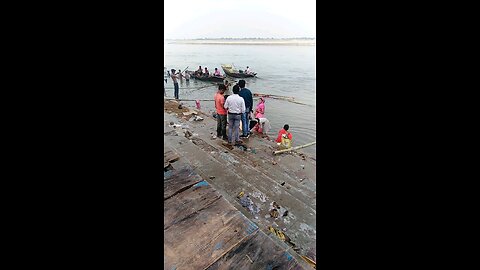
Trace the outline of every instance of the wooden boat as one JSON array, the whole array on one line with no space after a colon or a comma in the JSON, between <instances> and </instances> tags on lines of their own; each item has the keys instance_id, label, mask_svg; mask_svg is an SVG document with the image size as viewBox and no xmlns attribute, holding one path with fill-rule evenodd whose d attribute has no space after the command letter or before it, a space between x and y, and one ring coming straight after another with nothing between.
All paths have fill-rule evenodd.
<instances>
[{"instance_id":1,"label":"wooden boat","mask_svg":"<svg viewBox=\"0 0 480 270\"><path fill-rule=\"evenodd\" d=\"M219 77L215 76L211 76L207 77L203 76L199 76L193 73L191 74L192 78L193 78L197 79L201 81L218 82L223 82L226 77L226 76Z\"/></svg>"},{"instance_id":2,"label":"wooden boat","mask_svg":"<svg viewBox=\"0 0 480 270\"><path fill-rule=\"evenodd\" d=\"M227 76L238 78L244 78L251 77L255 77L257 73L252 73L248 74L243 72L244 71L234 69L233 65L224 65L226 64L222 65L221 66Z\"/></svg>"}]
</instances>

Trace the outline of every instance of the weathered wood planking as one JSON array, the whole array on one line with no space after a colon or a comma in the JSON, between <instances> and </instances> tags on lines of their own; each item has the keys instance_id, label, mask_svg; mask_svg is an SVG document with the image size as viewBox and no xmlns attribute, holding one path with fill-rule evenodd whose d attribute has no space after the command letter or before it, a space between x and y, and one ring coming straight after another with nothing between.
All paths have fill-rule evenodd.
<instances>
[{"instance_id":1,"label":"weathered wood planking","mask_svg":"<svg viewBox=\"0 0 480 270\"><path fill-rule=\"evenodd\" d=\"M175 151L171 150L168 150L164 152L164 169L168 167L170 164L178 160L180 157Z\"/></svg>"},{"instance_id":2,"label":"weathered wood planking","mask_svg":"<svg viewBox=\"0 0 480 270\"><path fill-rule=\"evenodd\" d=\"M175 267L178 269L204 269L215 262L226 252L238 245L246 236L249 224L246 223L239 212L235 211L225 211L226 201L222 199L216 201L193 217L186 219L174 224L164 231L164 253L166 270ZM256 231L249 231L250 234Z\"/></svg>"},{"instance_id":3,"label":"weathered wood planking","mask_svg":"<svg viewBox=\"0 0 480 270\"><path fill-rule=\"evenodd\" d=\"M189 218L181 220L171 225L168 229L164 230L164 256L166 269L171 269L175 267L178 269L204 269L212 264L224 254L241 242L244 238L258 230L258 227L251 225L246 218L225 200L222 198L213 202L206 208L198 212Z\"/></svg>"},{"instance_id":4,"label":"weathered wood planking","mask_svg":"<svg viewBox=\"0 0 480 270\"><path fill-rule=\"evenodd\" d=\"M296 269L303 269L293 257L290 253L286 251L281 247L277 245L267 236L263 232L259 232L249 237L233 249L228 252L207 269L210 270L225 270L234 269L238 270L259 269L275 269L279 270Z\"/></svg>"},{"instance_id":5,"label":"weathered wood planking","mask_svg":"<svg viewBox=\"0 0 480 270\"><path fill-rule=\"evenodd\" d=\"M171 269L262 269L302 269L291 255L275 243L258 229L257 225L244 216L205 181L201 181L201 177L188 167L178 170L171 170L164 173L164 195L165 201L164 212L164 269Z\"/></svg>"},{"instance_id":6,"label":"weathered wood planking","mask_svg":"<svg viewBox=\"0 0 480 270\"><path fill-rule=\"evenodd\" d=\"M170 151L164 152L164 164L165 162L169 162L171 163L178 160L180 157L177 153L171 150L168 150Z\"/></svg>"},{"instance_id":7,"label":"weathered wood planking","mask_svg":"<svg viewBox=\"0 0 480 270\"><path fill-rule=\"evenodd\" d=\"M191 218L200 211L210 206L214 202L222 196L208 185L207 181L201 181L190 188L165 201L164 208L164 229L166 229L175 223L176 223L187 218Z\"/></svg>"},{"instance_id":8,"label":"weathered wood planking","mask_svg":"<svg viewBox=\"0 0 480 270\"><path fill-rule=\"evenodd\" d=\"M198 174L194 173L192 169L185 167L176 172L169 175L164 175L164 200L168 199L174 195L181 192L186 189L203 180Z\"/></svg>"}]
</instances>

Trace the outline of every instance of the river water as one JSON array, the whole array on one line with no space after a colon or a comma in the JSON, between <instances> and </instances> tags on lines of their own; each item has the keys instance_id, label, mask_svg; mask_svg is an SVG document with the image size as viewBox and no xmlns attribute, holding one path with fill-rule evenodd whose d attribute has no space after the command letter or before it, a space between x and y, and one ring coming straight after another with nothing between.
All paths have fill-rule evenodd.
<instances>
[{"instance_id":1,"label":"river water","mask_svg":"<svg viewBox=\"0 0 480 270\"><path fill-rule=\"evenodd\" d=\"M316 141L316 116L315 61L315 46L263 45L235 45L201 44L172 44L166 43L164 52L165 60L164 66L168 69L183 70L188 66L188 70L197 70L198 66L207 67L211 73L216 66L224 75L221 64L234 64L238 69L243 69L248 65L252 71L257 73L258 78L246 78L246 87L253 93L271 94L294 97L296 101L307 104L301 105L282 100L267 98L265 105L265 115L270 121L273 129L268 133L273 139L284 124L289 124L293 139L294 146L300 145ZM198 89L203 86L208 86L210 83L191 80L188 87L184 81L180 86L179 97L187 99L212 99L218 88L214 85ZM201 105L203 111L214 112L214 101L203 101ZM167 97L173 97L173 80L167 79ZM316 145L299 150L315 157ZM194 107L195 102L183 102ZM254 109L258 101L254 100Z\"/></svg>"}]
</instances>

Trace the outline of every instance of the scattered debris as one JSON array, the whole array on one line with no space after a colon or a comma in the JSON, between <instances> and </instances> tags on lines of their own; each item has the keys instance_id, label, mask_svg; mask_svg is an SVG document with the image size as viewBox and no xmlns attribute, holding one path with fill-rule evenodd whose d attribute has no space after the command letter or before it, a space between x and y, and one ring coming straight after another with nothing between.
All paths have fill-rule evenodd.
<instances>
[{"instance_id":1,"label":"scattered debris","mask_svg":"<svg viewBox=\"0 0 480 270\"><path fill-rule=\"evenodd\" d=\"M192 115L192 114L196 115L198 113L195 111L191 110L187 112L183 112L183 115L188 116L188 115Z\"/></svg>"},{"instance_id":2,"label":"scattered debris","mask_svg":"<svg viewBox=\"0 0 480 270\"><path fill-rule=\"evenodd\" d=\"M227 161L231 163L235 163L233 164L237 163L237 164L241 162L238 161L230 155L229 154L221 153L220 152L220 157ZM233 150L233 145L232 148Z\"/></svg>"},{"instance_id":3,"label":"scattered debris","mask_svg":"<svg viewBox=\"0 0 480 270\"><path fill-rule=\"evenodd\" d=\"M177 134L176 130L174 130L164 133L164 136L178 136L178 132Z\"/></svg>"},{"instance_id":4,"label":"scattered debris","mask_svg":"<svg viewBox=\"0 0 480 270\"><path fill-rule=\"evenodd\" d=\"M274 218L278 218L279 214L277 209L272 209L270 212L270 216Z\"/></svg>"},{"instance_id":5,"label":"scattered debris","mask_svg":"<svg viewBox=\"0 0 480 270\"><path fill-rule=\"evenodd\" d=\"M281 207L278 211L279 211L280 216L284 217L286 212L287 212L287 216L288 214L288 210L284 209L286 208Z\"/></svg>"},{"instance_id":6,"label":"scattered debris","mask_svg":"<svg viewBox=\"0 0 480 270\"><path fill-rule=\"evenodd\" d=\"M195 115L189 119L190 122L197 121L202 121L205 119L199 116Z\"/></svg>"},{"instance_id":7,"label":"scattered debris","mask_svg":"<svg viewBox=\"0 0 480 270\"><path fill-rule=\"evenodd\" d=\"M295 245L291 240L283 231L272 227L273 226L268 226L268 230L278 237L280 239L283 241L284 241L293 246L295 246Z\"/></svg>"},{"instance_id":8,"label":"scattered debris","mask_svg":"<svg viewBox=\"0 0 480 270\"><path fill-rule=\"evenodd\" d=\"M280 209L280 206L274 201L272 206L275 208Z\"/></svg>"},{"instance_id":9,"label":"scattered debris","mask_svg":"<svg viewBox=\"0 0 480 270\"><path fill-rule=\"evenodd\" d=\"M260 201L264 203L266 202L266 197L267 199L266 195L261 192L256 191L256 192L251 193L250 195L255 198L259 199Z\"/></svg>"},{"instance_id":10,"label":"scattered debris","mask_svg":"<svg viewBox=\"0 0 480 270\"><path fill-rule=\"evenodd\" d=\"M182 127L182 125L180 124L172 124L168 126L170 127L177 128L178 127Z\"/></svg>"},{"instance_id":11,"label":"scattered debris","mask_svg":"<svg viewBox=\"0 0 480 270\"><path fill-rule=\"evenodd\" d=\"M250 213L255 214L259 212L259 210L255 205L248 195L246 196L241 197L240 202L240 204L248 209Z\"/></svg>"},{"instance_id":12,"label":"scattered debris","mask_svg":"<svg viewBox=\"0 0 480 270\"><path fill-rule=\"evenodd\" d=\"M282 207L277 203L274 200L270 205L270 215L275 218L282 217L286 217L288 214L288 210L287 210L283 207Z\"/></svg>"},{"instance_id":13,"label":"scattered debris","mask_svg":"<svg viewBox=\"0 0 480 270\"><path fill-rule=\"evenodd\" d=\"M246 256L253 265L253 260L246 254Z\"/></svg>"},{"instance_id":14,"label":"scattered debris","mask_svg":"<svg viewBox=\"0 0 480 270\"><path fill-rule=\"evenodd\" d=\"M304 223L301 223L300 226L300 231L301 231L306 235L311 238L316 239L316 230L314 229L310 226Z\"/></svg>"},{"instance_id":15,"label":"scattered debris","mask_svg":"<svg viewBox=\"0 0 480 270\"><path fill-rule=\"evenodd\" d=\"M244 145L240 144L236 144L235 146L240 149L244 151L247 151L247 147Z\"/></svg>"},{"instance_id":16,"label":"scattered debris","mask_svg":"<svg viewBox=\"0 0 480 270\"><path fill-rule=\"evenodd\" d=\"M186 138L188 138L192 136L193 135L189 130L185 130L184 133Z\"/></svg>"}]
</instances>

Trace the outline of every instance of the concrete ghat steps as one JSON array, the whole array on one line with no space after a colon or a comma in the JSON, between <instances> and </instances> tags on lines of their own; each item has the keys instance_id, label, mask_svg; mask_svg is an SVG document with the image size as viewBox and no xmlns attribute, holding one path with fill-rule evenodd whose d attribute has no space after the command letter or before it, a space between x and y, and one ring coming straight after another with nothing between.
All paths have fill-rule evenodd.
<instances>
[{"instance_id":1,"label":"concrete ghat steps","mask_svg":"<svg viewBox=\"0 0 480 270\"><path fill-rule=\"evenodd\" d=\"M200 174L211 182L224 197L243 213L257 223L262 230L266 231L266 227L275 223L281 228L287 228L286 234L300 247L310 247L315 245L316 232L310 231L305 233L305 224L315 224L315 211L311 206L304 201L299 199L306 196L298 193L294 190L286 191L283 186L280 186L279 182L292 182L296 180L287 175L283 174L280 180L275 180L264 174L261 170L248 165L248 159L239 155L228 153L223 153L223 147L204 140L202 141L209 145L198 144L194 144L189 140L181 136L169 136L167 147L172 147L197 170ZM269 197L267 202L276 201L281 205L283 205L289 210L290 216L289 222L285 222L284 219L278 219L274 221L270 218L265 218L269 207L268 203L263 204L263 208L259 214L253 215L240 205L235 196L241 191L251 192L259 191L265 194ZM204 150L214 150L214 155L209 151ZM211 175L216 177L213 179L209 179ZM315 225L311 228L315 230ZM282 242L287 248L286 244Z\"/></svg>"},{"instance_id":2,"label":"concrete ghat steps","mask_svg":"<svg viewBox=\"0 0 480 270\"><path fill-rule=\"evenodd\" d=\"M315 211L315 198L315 191L309 190L299 182L299 181L288 174L282 169L281 165L275 167L275 169L261 166L263 162L271 162L268 161L256 159L249 153L245 153L238 149L225 153L226 149L222 146L220 141L211 141L217 144L210 143L211 146L216 148L221 159L230 164L234 170L239 170L241 166L243 175L247 174L247 179L254 178L263 178L269 181L262 181L257 183L269 189L274 189L277 193L282 191L291 195L306 204L310 206L311 210ZM232 158L239 163L228 161ZM284 181L288 186L281 186ZM204 142L209 144L208 140L202 140Z\"/></svg>"},{"instance_id":3,"label":"concrete ghat steps","mask_svg":"<svg viewBox=\"0 0 480 270\"><path fill-rule=\"evenodd\" d=\"M248 166L249 170L259 173L273 181L268 184L276 189L281 188L313 208L315 214L316 200L315 168L302 171L301 167L293 168L287 160L299 158L287 155L281 157L273 157L269 150L268 155L264 153L256 155L244 152L238 149L232 151L229 151L228 155L221 155L221 157L226 158L226 156L232 156L240 163L234 163L231 165ZM199 133L194 137L203 141L199 144L200 148L210 154L211 151L217 151L222 154L224 150L228 150L221 145L221 140L211 140L209 131L214 130L211 128L206 128L212 124L207 122L212 119L205 119L205 123L200 123L181 121L185 124L189 125L192 132ZM288 162L278 162L273 169L270 165L273 160L284 159ZM296 173L303 173L307 178L302 182L296 175ZM311 167L315 166L308 161L304 161L305 167ZM201 143L208 144L208 147L202 147ZM285 181L287 188L280 185ZM256 138L251 138L251 140L256 140Z\"/></svg>"},{"instance_id":4,"label":"concrete ghat steps","mask_svg":"<svg viewBox=\"0 0 480 270\"><path fill-rule=\"evenodd\" d=\"M315 213L316 201L316 191L314 169L310 170L310 174L303 182L294 174L298 172L303 173L301 168L292 168L288 162L280 162L272 168L272 166L264 163L271 163L274 157L260 158L251 153L246 153L238 149L224 153L227 149L221 145L221 140L210 140L210 134L202 132L206 128L202 127L198 132L197 136L193 137L198 146L208 154L213 151L229 164L234 167L243 166L245 170L255 173L270 180L271 181L267 183L270 189L283 190L295 197L312 208L311 210ZM285 155L282 159L295 159L296 157ZM305 162L306 166L314 166L306 162ZM232 157L232 162L228 162L229 157ZM193 126L191 130L196 130ZM189 123L187 124L194 125L194 123ZM286 185L282 185L285 181ZM207 143L207 146L202 145ZM234 162L233 159L239 162Z\"/></svg>"}]
</instances>

